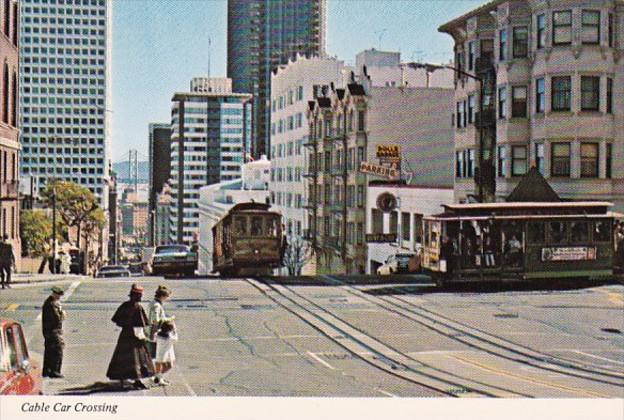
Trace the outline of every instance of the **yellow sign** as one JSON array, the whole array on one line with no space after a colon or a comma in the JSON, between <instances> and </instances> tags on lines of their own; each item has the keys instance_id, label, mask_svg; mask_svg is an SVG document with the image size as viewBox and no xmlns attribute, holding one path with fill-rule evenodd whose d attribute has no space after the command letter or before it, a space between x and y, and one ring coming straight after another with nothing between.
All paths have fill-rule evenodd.
<instances>
[{"instance_id":1,"label":"yellow sign","mask_svg":"<svg viewBox=\"0 0 624 420\"><path fill-rule=\"evenodd\" d=\"M397 145L377 145L377 158L384 159L400 159L400 147Z\"/></svg>"}]
</instances>

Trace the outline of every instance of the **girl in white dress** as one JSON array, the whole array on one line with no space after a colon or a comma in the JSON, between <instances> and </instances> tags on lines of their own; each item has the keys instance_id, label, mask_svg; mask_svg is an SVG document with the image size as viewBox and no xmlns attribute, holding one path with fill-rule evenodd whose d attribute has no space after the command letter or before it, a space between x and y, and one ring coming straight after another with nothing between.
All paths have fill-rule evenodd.
<instances>
[{"instance_id":1,"label":"girl in white dress","mask_svg":"<svg viewBox=\"0 0 624 420\"><path fill-rule=\"evenodd\" d=\"M161 327L155 338L156 340L156 356L155 363L156 371L160 373L156 377L155 382L161 386L169 385L169 382L162 378L162 375L170 370L173 366L175 360L175 356L173 342L178 340L177 332L174 323L171 321L166 321L161 324Z\"/></svg>"}]
</instances>

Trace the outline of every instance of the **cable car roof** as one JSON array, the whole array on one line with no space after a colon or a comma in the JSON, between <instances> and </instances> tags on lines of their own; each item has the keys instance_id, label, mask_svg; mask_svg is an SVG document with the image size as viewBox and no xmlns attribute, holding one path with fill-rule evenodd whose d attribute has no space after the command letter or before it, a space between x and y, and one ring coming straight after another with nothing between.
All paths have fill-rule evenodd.
<instances>
[{"instance_id":1,"label":"cable car roof","mask_svg":"<svg viewBox=\"0 0 624 420\"><path fill-rule=\"evenodd\" d=\"M569 202L506 202L484 203L451 204L443 205L444 213L433 216L446 219L457 218L477 219L498 218L510 218L569 217L573 216L586 217L590 216L595 217L607 217L609 213L608 209L614 205L610 202L596 201L571 201Z\"/></svg>"},{"instance_id":2,"label":"cable car roof","mask_svg":"<svg viewBox=\"0 0 624 420\"><path fill-rule=\"evenodd\" d=\"M554 208L567 208L590 207L612 207L613 203L609 202L595 201L574 201L572 202L505 202L483 203L465 203L444 205L442 206L450 210L487 209L499 210L523 208L541 208L545 207Z\"/></svg>"}]
</instances>

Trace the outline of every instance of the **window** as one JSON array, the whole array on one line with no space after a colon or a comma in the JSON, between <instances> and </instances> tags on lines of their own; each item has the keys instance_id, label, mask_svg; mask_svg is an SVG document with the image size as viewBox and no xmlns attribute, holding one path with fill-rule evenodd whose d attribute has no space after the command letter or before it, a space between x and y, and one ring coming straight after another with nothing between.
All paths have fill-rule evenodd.
<instances>
[{"instance_id":1,"label":"window","mask_svg":"<svg viewBox=\"0 0 624 420\"><path fill-rule=\"evenodd\" d=\"M398 212L393 210L390 214L389 233L398 235Z\"/></svg>"},{"instance_id":2,"label":"window","mask_svg":"<svg viewBox=\"0 0 624 420\"><path fill-rule=\"evenodd\" d=\"M383 213L381 210L373 208L371 211L372 227L372 231L371 233L375 234L379 234L384 233L383 230Z\"/></svg>"},{"instance_id":3,"label":"window","mask_svg":"<svg viewBox=\"0 0 624 420\"><path fill-rule=\"evenodd\" d=\"M363 110L359 110L358 113L358 131L364 131L365 129L365 113Z\"/></svg>"},{"instance_id":4,"label":"window","mask_svg":"<svg viewBox=\"0 0 624 420\"><path fill-rule=\"evenodd\" d=\"M456 105L456 127L458 128L462 128L462 123L461 106L461 102L457 102Z\"/></svg>"},{"instance_id":5,"label":"window","mask_svg":"<svg viewBox=\"0 0 624 420\"><path fill-rule=\"evenodd\" d=\"M593 238L594 242L610 242L612 237L612 222L608 221L596 221L594 225L594 229Z\"/></svg>"},{"instance_id":6,"label":"window","mask_svg":"<svg viewBox=\"0 0 624 420\"><path fill-rule=\"evenodd\" d=\"M518 58L527 57L528 51L528 27L524 26L520 27L513 27L513 57Z\"/></svg>"},{"instance_id":7,"label":"window","mask_svg":"<svg viewBox=\"0 0 624 420\"><path fill-rule=\"evenodd\" d=\"M565 222L561 222L557 221L558 222L552 222L548 223L548 230L550 243L557 244L561 244L567 242L567 225Z\"/></svg>"},{"instance_id":8,"label":"window","mask_svg":"<svg viewBox=\"0 0 624 420\"><path fill-rule=\"evenodd\" d=\"M10 0L5 0L4 3L4 32L9 38L10 34L10 24L11 20L10 11L10 7L11 3Z\"/></svg>"},{"instance_id":9,"label":"window","mask_svg":"<svg viewBox=\"0 0 624 420\"><path fill-rule=\"evenodd\" d=\"M497 173L499 177L505 177L505 173L506 173L505 169L506 153L506 147L504 146L498 146L497 149Z\"/></svg>"},{"instance_id":10,"label":"window","mask_svg":"<svg viewBox=\"0 0 624 420\"><path fill-rule=\"evenodd\" d=\"M606 97L606 112L609 113L613 114L613 79L611 78L607 78Z\"/></svg>"},{"instance_id":11,"label":"window","mask_svg":"<svg viewBox=\"0 0 624 420\"><path fill-rule=\"evenodd\" d=\"M537 31L536 36L537 40L536 44L538 49L541 49L545 47L546 36L545 17L545 16L546 15L542 14L537 16Z\"/></svg>"},{"instance_id":12,"label":"window","mask_svg":"<svg viewBox=\"0 0 624 420\"><path fill-rule=\"evenodd\" d=\"M499 61L503 61L506 60L507 37L507 31L505 30L500 30L499 35Z\"/></svg>"},{"instance_id":13,"label":"window","mask_svg":"<svg viewBox=\"0 0 624 420\"><path fill-rule=\"evenodd\" d=\"M468 123L473 125L474 121L475 103L475 97L474 95L470 95L469 97L468 95Z\"/></svg>"},{"instance_id":14,"label":"window","mask_svg":"<svg viewBox=\"0 0 624 420\"><path fill-rule=\"evenodd\" d=\"M582 15L582 21L581 40L583 44L598 44L600 40L600 11L583 10Z\"/></svg>"},{"instance_id":15,"label":"window","mask_svg":"<svg viewBox=\"0 0 624 420\"><path fill-rule=\"evenodd\" d=\"M2 90L3 94L2 107L3 105L2 114L2 121L8 124L9 120L9 100L10 96L9 91L10 86L9 83L9 66L5 63L4 65Z\"/></svg>"},{"instance_id":16,"label":"window","mask_svg":"<svg viewBox=\"0 0 624 420\"><path fill-rule=\"evenodd\" d=\"M581 143L581 177L590 178L594 178L598 177L599 163L599 147L598 143Z\"/></svg>"},{"instance_id":17,"label":"window","mask_svg":"<svg viewBox=\"0 0 624 420\"><path fill-rule=\"evenodd\" d=\"M401 226L402 240L407 241L411 240L410 239L410 219L411 221L410 213L405 212L401 212Z\"/></svg>"},{"instance_id":18,"label":"window","mask_svg":"<svg viewBox=\"0 0 624 420\"><path fill-rule=\"evenodd\" d=\"M512 176L518 176L525 175L527 171L527 148L523 146L512 146Z\"/></svg>"},{"instance_id":19,"label":"window","mask_svg":"<svg viewBox=\"0 0 624 420\"><path fill-rule=\"evenodd\" d=\"M605 176L608 179L612 178L612 144L608 143L606 145Z\"/></svg>"},{"instance_id":20,"label":"window","mask_svg":"<svg viewBox=\"0 0 624 420\"><path fill-rule=\"evenodd\" d=\"M466 177L470 178L474 176L475 160L475 152L472 148L467 150L466 169Z\"/></svg>"},{"instance_id":21,"label":"window","mask_svg":"<svg viewBox=\"0 0 624 420\"><path fill-rule=\"evenodd\" d=\"M475 66L475 53L476 55L475 47L475 43L476 42L472 41L468 43L468 70L470 71L474 70Z\"/></svg>"},{"instance_id":22,"label":"window","mask_svg":"<svg viewBox=\"0 0 624 420\"><path fill-rule=\"evenodd\" d=\"M544 175L544 144L542 143L539 143L535 144L535 165L538 171L543 175Z\"/></svg>"},{"instance_id":23,"label":"window","mask_svg":"<svg viewBox=\"0 0 624 420\"><path fill-rule=\"evenodd\" d=\"M600 86L600 77L588 76L581 76L581 109L585 111L599 111Z\"/></svg>"},{"instance_id":24,"label":"window","mask_svg":"<svg viewBox=\"0 0 624 420\"><path fill-rule=\"evenodd\" d=\"M558 11L553 13L553 44L557 45L570 44L572 40L572 14L570 10L565 11Z\"/></svg>"},{"instance_id":25,"label":"window","mask_svg":"<svg viewBox=\"0 0 624 420\"><path fill-rule=\"evenodd\" d=\"M614 47L614 15L611 13L609 13L608 18L608 46L610 47Z\"/></svg>"},{"instance_id":26,"label":"window","mask_svg":"<svg viewBox=\"0 0 624 420\"><path fill-rule=\"evenodd\" d=\"M553 143L551 149L551 176L570 176L570 143Z\"/></svg>"},{"instance_id":27,"label":"window","mask_svg":"<svg viewBox=\"0 0 624 420\"><path fill-rule=\"evenodd\" d=\"M506 108L507 96L507 92L506 87L500 87L498 90L498 115L499 119L504 119L507 115Z\"/></svg>"},{"instance_id":28,"label":"window","mask_svg":"<svg viewBox=\"0 0 624 420\"><path fill-rule=\"evenodd\" d=\"M512 117L517 118L525 118L527 115L527 86L521 86L519 87L512 87Z\"/></svg>"},{"instance_id":29,"label":"window","mask_svg":"<svg viewBox=\"0 0 624 420\"><path fill-rule=\"evenodd\" d=\"M552 111L571 111L571 76L563 76L561 77L554 77L551 79L552 83Z\"/></svg>"},{"instance_id":30,"label":"window","mask_svg":"<svg viewBox=\"0 0 624 420\"><path fill-rule=\"evenodd\" d=\"M545 112L545 78L540 78L536 80L536 113L541 113Z\"/></svg>"},{"instance_id":31,"label":"window","mask_svg":"<svg viewBox=\"0 0 624 420\"><path fill-rule=\"evenodd\" d=\"M545 237L545 231L544 227L542 223L530 222L532 223L528 223L528 239L529 243L534 244L542 244L546 242Z\"/></svg>"},{"instance_id":32,"label":"window","mask_svg":"<svg viewBox=\"0 0 624 420\"><path fill-rule=\"evenodd\" d=\"M463 156L463 152L459 151L457 152L456 153L456 178L462 178L464 174L464 169L463 171L464 165Z\"/></svg>"},{"instance_id":33,"label":"window","mask_svg":"<svg viewBox=\"0 0 624 420\"><path fill-rule=\"evenodd\" d=\"M589 240L589 222L577 221L573 221L575 222L571 222L570 226L571 242L574 244L587 244Z\"/></svg>"},{"instance_id":34,"label":"window","mask_svg":"<svg viewBox=\"0 0 624 420\"><path fill-rule=\"evenodd\" d=\"M364 186L362 185L358 185L357 190L357 206L359 207L363 207L364 205Z\"/></svg>"}]
</instances>

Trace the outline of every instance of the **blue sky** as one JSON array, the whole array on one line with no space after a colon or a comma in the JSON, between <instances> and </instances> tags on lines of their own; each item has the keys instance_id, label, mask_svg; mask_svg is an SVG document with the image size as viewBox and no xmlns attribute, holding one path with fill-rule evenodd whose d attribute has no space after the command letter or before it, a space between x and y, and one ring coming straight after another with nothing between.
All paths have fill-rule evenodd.
<instances>
[{"instance_id":1,"label":"blue sky","mask_svg":"<svg viewBox=\"0 0 624 420\"><path fill-rule=\"evenodd\" d=\"M147 127L149 122L168 122L170 118L170 102L173 92L188 90L190 79L194 76L206 75L208 70L208 39L211 38L211 76L226 76L226 0L114 0L113 5L113 142L113 161L123 160L130 148L138 150L140 159L147 156ZM450 61L452 44L450 36L436 32L439 25L471 9L483 4L486 0L328 0L327 52L351 63L356 53L370 47L401 52L403 60L421 60L436 62Z\"/></svg>"}]
</instances>

